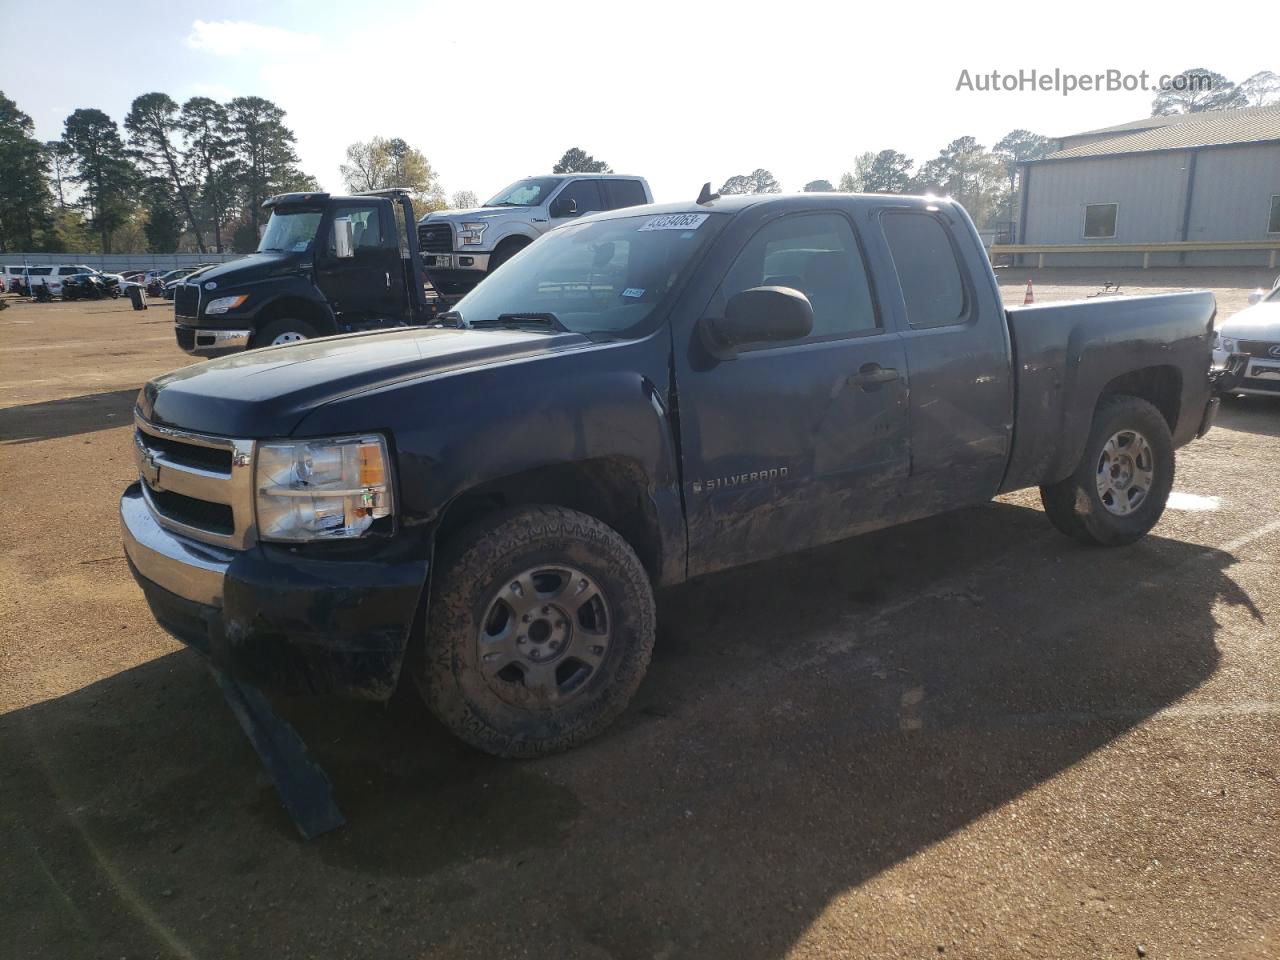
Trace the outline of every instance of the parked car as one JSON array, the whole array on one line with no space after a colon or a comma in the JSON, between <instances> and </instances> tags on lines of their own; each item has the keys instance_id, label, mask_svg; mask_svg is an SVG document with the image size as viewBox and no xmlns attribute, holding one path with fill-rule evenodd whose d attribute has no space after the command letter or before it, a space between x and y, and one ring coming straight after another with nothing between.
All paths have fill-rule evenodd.
<instances>
[{"instance_id":1,"label":"parked car","mask_svg":"<svg viewBox=\"0 0 1280 960\"><path fill-rule=\"evenodd\" d=\"M183 268L169 273L163 281L163 298L172 301L175 297L176 286L193 278L197 275L217 264L200 264L195 266Z\"/></svg>"},{"instance_id":2,"label":"parked car","mask_svg":"<svg viewBox=\"0 0 1280 960\"><path fill-rule=\"evenodd\" d=\"M129 288L136 286L143 286L135 279L141 277L141 273L134 272L126 274L100 273L100 276L110 279L114 284L120 293L127 295Z\"/></svg>"},{"instance_id":3,"label":"parked car","mask_svg":"<svg viewBox=\"0 0 1280 960\"><path fill-rule=\"evenodd\" d=\"M653 198L645 178L612 174L566 174L529 177L509 185L477 209L437 211L424 216L418 226L419 241L429 282L446 298L456 299L548 230L590 213L652 203Z\"/></svg>"},{"instance_id":4,"label":"parked car","mask_svg":"<svg viewBox=\"0 0 1280 960\"><path fill-rule=\"evenodd\" d=\"M194 355L209 356L341 332L427 322L434 314L424 289L421 263L417 254L412 202L406 191L390 190L352 196L332 196L326 193L292 193L269 198L264 205L271 214L256 253L188 276L175 286L175 334L179 347Z\"/></svg>"},{"instance_id":5,"label":"parked car","mask_svg":"<svg viewBox=\"0 0 1280 960\"><path fill-rule=\"evenodd\" d=\"M1219 325L1215 338L1213 360L1220 367L1231 354L1243 354L1249 358L1240 383L1232 392L1236 394L1280 396L1280 277L1276 284L1258 301Z\"/></svg>"},{"instance_id":6,"label":"parked car","mask_svg":"<svg viewBox=\"0 0 1280 960\"><path fill-rule=\"evenodd\" d=\"M118 278L111 275L90 272L73 275L63 278L61 286L61 296L66 300L116 298L120 293Z\"/></svg>"},{"instance_id":7,"label":"parked car","mask_svg":"<svg viewBox=\"0 0 1280 960\"><path fill-rule=\"evenodd\" d=\"M387 698L405 673L440 720L462 740L499 756L534 756L573 746L602 731L621 713L644 676L656 636L653 588L978 503L1003 492L1038 486L1051 524L1084 543L1115 548L1141 539L1161 517L1173 481L1175 449L1208 431L1217 408L1209 377L1214 297L1207 291L1006 308L974 225L958 203L934 198L829 193L713 198L707 190L700 201L598 213L547 234L433 325L330 337L187 366L147 383L136 400L138 478L119 504L128 562L160 624L236 676L274 688ZM1132 555L1132 577L1140 579L1149 554Z\"/></svg>"},{"instance_id":8,"label":"parked car","mask_svg":"<svg viewBox=\"0 0 1280 960\"><path fill-rule=\"evenodd\" d=\"M52 296L61 296L63 279L79 274L96 272L89 266L81 264L79 265L44 265L15 268L21 272L14 274L15 279L26 279L22 283L10 288L14 292L20 292L31 296L30 285L44 283Z\"/></svg>"},{"instance_id":9,"label":"parked car","mask_svg":"<svg viewBox=\"0 0 1280 960\"><path fill-rule=\"evenodd\" d=\"M25 267L20 274L15 277L10 288L12 292L25 296L33 296L33 286L45 286L51 294L55 286L60 291L61 281L54 277L54 267L50 266Z\"/></svg>"}]
</instances>

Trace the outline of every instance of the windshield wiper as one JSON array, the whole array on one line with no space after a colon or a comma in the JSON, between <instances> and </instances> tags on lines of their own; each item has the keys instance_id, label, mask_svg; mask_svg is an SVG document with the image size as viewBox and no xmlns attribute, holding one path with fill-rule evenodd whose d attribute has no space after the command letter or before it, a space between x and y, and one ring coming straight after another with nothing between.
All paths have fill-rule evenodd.
<instances>
[{"instance_id":1,"label":"windshield wiper","mask_svg":"<svg viewBox=\"0 0 1280 960\"><path fill-rule=\"evenodd\" d=\"M539 327L546 327L559 332L569 332L554 313L546 312L517 312L500 314L495 319L484 319L470 322L466 325L473 328L485 326L503 326L512 327L526 325L535 325Z\"/></svg>"}]
</instances>

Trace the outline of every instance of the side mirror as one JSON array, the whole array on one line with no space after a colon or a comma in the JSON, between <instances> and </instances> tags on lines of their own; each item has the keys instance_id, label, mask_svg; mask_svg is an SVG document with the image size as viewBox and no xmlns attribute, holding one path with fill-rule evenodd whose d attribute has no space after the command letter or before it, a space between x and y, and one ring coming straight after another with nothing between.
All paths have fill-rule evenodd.
<instances>
[{"instance_id":1,"label":"side mirror","mask_svg":"<svg viewBox=\"0 0 1280 960\"><path fill-rule=\"evenodd\" d=\"M1254 305L1262 301L1267 294L1263 289L1259 288L1249 294L1248 301L1249 305Z\"/></svg>"},{"instance_id":2,"label":"side mirror","mask_svg":"<svg viewBox=\"0 0 1280 960\"><path fill-rule=\"evenodd\" d=\"M811 333L813 325L812 305L804 293L789 287L763 286L741 291L729 299L723 317L703 320L711 341L708 345L716 356L722 359L731 359L737 355L737 347L744 344L785 342L802 339Z\"/></svg>"},{"instance_id":3,"label":"side mirror","mask_svg":"<svg viewBox=\"0 0 1280 960\"><path fill-rule=\"evenodd\" d=\"M346 259L353 258L355 254L354 233L353 223L350 218L338 218L333 221L333 248L338 259Z\"/></svg>"},{"instance_id":4,"label":"side mirror","mask_svg":"<svg viewBox=\"0 0 1280 960\"><path fill-rule=\"evenodd\" d=\"M557 217L576 216L578 213L578 206L575 198L559 198L553 202L550 212L551 217L555 218Z\"/></svg>"}]
</instances>

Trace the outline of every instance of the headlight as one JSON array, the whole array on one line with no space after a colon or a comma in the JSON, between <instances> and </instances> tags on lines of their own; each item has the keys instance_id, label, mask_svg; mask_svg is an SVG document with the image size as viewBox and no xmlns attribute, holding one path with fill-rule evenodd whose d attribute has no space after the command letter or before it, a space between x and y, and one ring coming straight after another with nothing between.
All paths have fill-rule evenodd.
<instances>
[{"instance_id":1,"label":"headlight","mask_svg":"<svg viewBox=\"0 0 1280 960\"><path fill-rule=\"evenodd\" d=\"M248 299L248 295L241 295L237 296L225 297L213 300L208 303L205 309L207 315L223 314L242 305Z\"/></svg>"},{"instance_id":2,"label":"headlight","mask_svg":"<svg viewBox=\"0 0 1280 960\"><path fill-rule=\"evenodd\" d=\"M377 519L391 516L393 507L386 442L381 436L373 435L261 445L257 455L256 493L258 536L265 540L294 541L353 538L363 536Z\"/></svg>"},{"instance_id":3,"label":"headlight","mask_svg":"<svg viewBox=\"0 0 1280 960\"><path fill-rule=\"evenodd\" d=\"M471 222L461 224L461 231L459 235L462 243L470 245L477 245L481 243L483 234L489 224L485 222Z\"/></svg>"},{"instance_id":4,"label":"headlight","mask_svg":"<svg viewBox=\"0 0 1280 960\"><path fill-rule=\"evenodd\" d=\"M1237 352L1238 342L1236 338L1223 336L1218 334L1218 349L1229 353L1233 353Z\"/></svg>"}]
</instances>

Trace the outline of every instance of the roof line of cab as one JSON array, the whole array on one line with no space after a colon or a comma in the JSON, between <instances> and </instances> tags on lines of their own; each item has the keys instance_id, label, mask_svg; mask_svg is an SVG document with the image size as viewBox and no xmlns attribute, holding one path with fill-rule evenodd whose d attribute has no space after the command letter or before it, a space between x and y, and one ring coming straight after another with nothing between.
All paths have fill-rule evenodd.
<instances>
[{"instance_id":1,"label":"roof line of cab","mask_svg":"<svg viewBox=\"0 0 1280 960\"><path fill-rule=\"evenodd\" d=\"M872 204L882 206L888 204L913 207L954 206L956 202L952 198L929 195L910 195L832 192L764 194L738 194L721 196L702 204L692 201L658 203L599 212L584 216L579 220L598 220L635 216L696 213L736 213L752 207L775 204L790 207L820 206L821 202L838 198L842 203L857 205Z\"/></svg>"}]
</instances>

